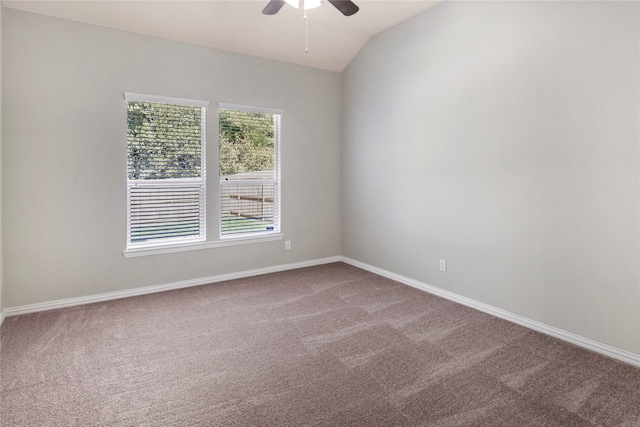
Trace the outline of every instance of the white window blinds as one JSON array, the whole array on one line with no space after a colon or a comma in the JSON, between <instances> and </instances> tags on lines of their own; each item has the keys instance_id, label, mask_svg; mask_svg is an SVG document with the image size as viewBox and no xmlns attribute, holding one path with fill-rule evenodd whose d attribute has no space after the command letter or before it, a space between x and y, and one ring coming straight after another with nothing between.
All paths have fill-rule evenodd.
<instances>
[{"instance_id":1,"label":"white window blinds","mask_svg":"<svg viewBox=\"0 0 640 427\"><path fill-rule=\"evenodd\" d=\"M205 167L205 124L206 102L126 93L127 109L127 158L128 220L127 235L129 248L206 240Z\"/></svg>"}]
</instances>

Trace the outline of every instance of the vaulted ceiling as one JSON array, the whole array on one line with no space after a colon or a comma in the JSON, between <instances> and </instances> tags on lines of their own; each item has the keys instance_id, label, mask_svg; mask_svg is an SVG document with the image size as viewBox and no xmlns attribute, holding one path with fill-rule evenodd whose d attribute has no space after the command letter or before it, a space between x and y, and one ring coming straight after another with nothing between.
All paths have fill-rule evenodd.
<instances>
[{"instance_id":1,"label":"vaulted ceiling","mask_svg":"<svg viewBox=\"0 0 640 427\"><path fill-rule=\"evenodd\" d=\"M118 0L90 0L70 1L48 0L41 1L23 0L2 0L2 6L78 21L261 57L340 72L345 68L370 37L437 4L439 1L405 0L354 0L361 10L353 16L346 17L325 0L321 7L308 10L306 30L302 10L285 4L276 15L268 16L261 13L269 0L202 0L198 1L182 0L167 1L145 0L128 1ZM304 50L308 42L308 53Z\"/></svg>"}]
</instances>

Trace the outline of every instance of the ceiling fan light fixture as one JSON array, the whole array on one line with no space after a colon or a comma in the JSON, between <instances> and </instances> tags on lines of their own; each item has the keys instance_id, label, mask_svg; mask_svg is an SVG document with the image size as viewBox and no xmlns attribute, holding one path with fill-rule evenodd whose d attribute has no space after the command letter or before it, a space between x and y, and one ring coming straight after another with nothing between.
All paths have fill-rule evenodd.
<instances>
[{"instance_id":1,"label":"ceiling fan light fixture","mask_svg":"<svg viewBox=\"0 0 640 427\"><path fill-rule=\"evenodd\" d=\"M306 10L314 8L321 6L321 0L284 0L286 3L296 8L300 8L300 3L302 3L304 9Z\"/></svg>"},{"instance_id":2,"label":"ceiling fan light fixture","mask_svg":"<svg viewBox=\"0 0 640 427\"><path fill-rule=\"evenodd\" d=\"M312 9L321 6L321 0L303 0L304 4L304 9Z\"/></svg>"},{"instance_id":3,"label":"ceiling fan light fixture","mask_svg":"<svg viewBox=\"0 0 640 427\"><path fill-rule=\"evenodd\" d=\"M317 7L321 5L322 0L269 0L269 3L265 7L262 12L265 15L275 15L283 6L286 3L296 8L300 8L300 2L303 1L303 7L305 10ZM352 0L326 0L331 4L345 16L350 16L358 12L359 8Z\"/></svg>"}]
</instances>

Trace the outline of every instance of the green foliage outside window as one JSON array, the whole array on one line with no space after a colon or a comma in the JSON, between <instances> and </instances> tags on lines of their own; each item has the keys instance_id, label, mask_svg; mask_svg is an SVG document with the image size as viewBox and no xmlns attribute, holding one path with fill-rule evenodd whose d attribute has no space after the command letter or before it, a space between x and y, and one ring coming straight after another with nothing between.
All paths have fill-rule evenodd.
<instances>
[{"instance_id":1,"label":"green foliage outside window","mask_svg":"<svg viewBox=\"0 0 640 427\"><path fill-rule=\"evenodd\" d=\"M201 177L202 153L202 131L201 127L202 109L198 107L138 101L128 101L128 125L127 129L128 151L128 179L133 180L142 180L180 178L192 178Z\"/></svg>"},{"instance_id":2,"label":"green foliage outside window","mask_svg":"<svg viewBox=\"0 0 640 427\"><path fill-rule=\"evenodd\" d=\"M272 114L221 109L219 118L220 122L220 176L227 176L241 173L274 170L274 115Z\"/></svg>"}]
</instances>

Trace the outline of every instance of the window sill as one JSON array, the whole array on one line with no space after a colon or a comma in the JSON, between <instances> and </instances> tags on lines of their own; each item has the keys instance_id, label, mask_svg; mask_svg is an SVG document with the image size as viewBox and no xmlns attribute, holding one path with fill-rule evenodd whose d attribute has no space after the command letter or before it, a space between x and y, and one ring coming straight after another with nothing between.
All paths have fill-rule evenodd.
<instances>
[{"instance_id":1,"label":"window sill","mask_svg":"<svg viewBox=\"0 0 640 427\"><path fill-rule=\"evenodd\" d=\"M258 236L247 236L231 238L216 241L169 245L129 249L123 251L124 258L129 258L153 255L165 254L179 252L216 248L240 245L282 240L284 234L278 233L271 234L262 234Z\"/></svg>"}]
</instances>

